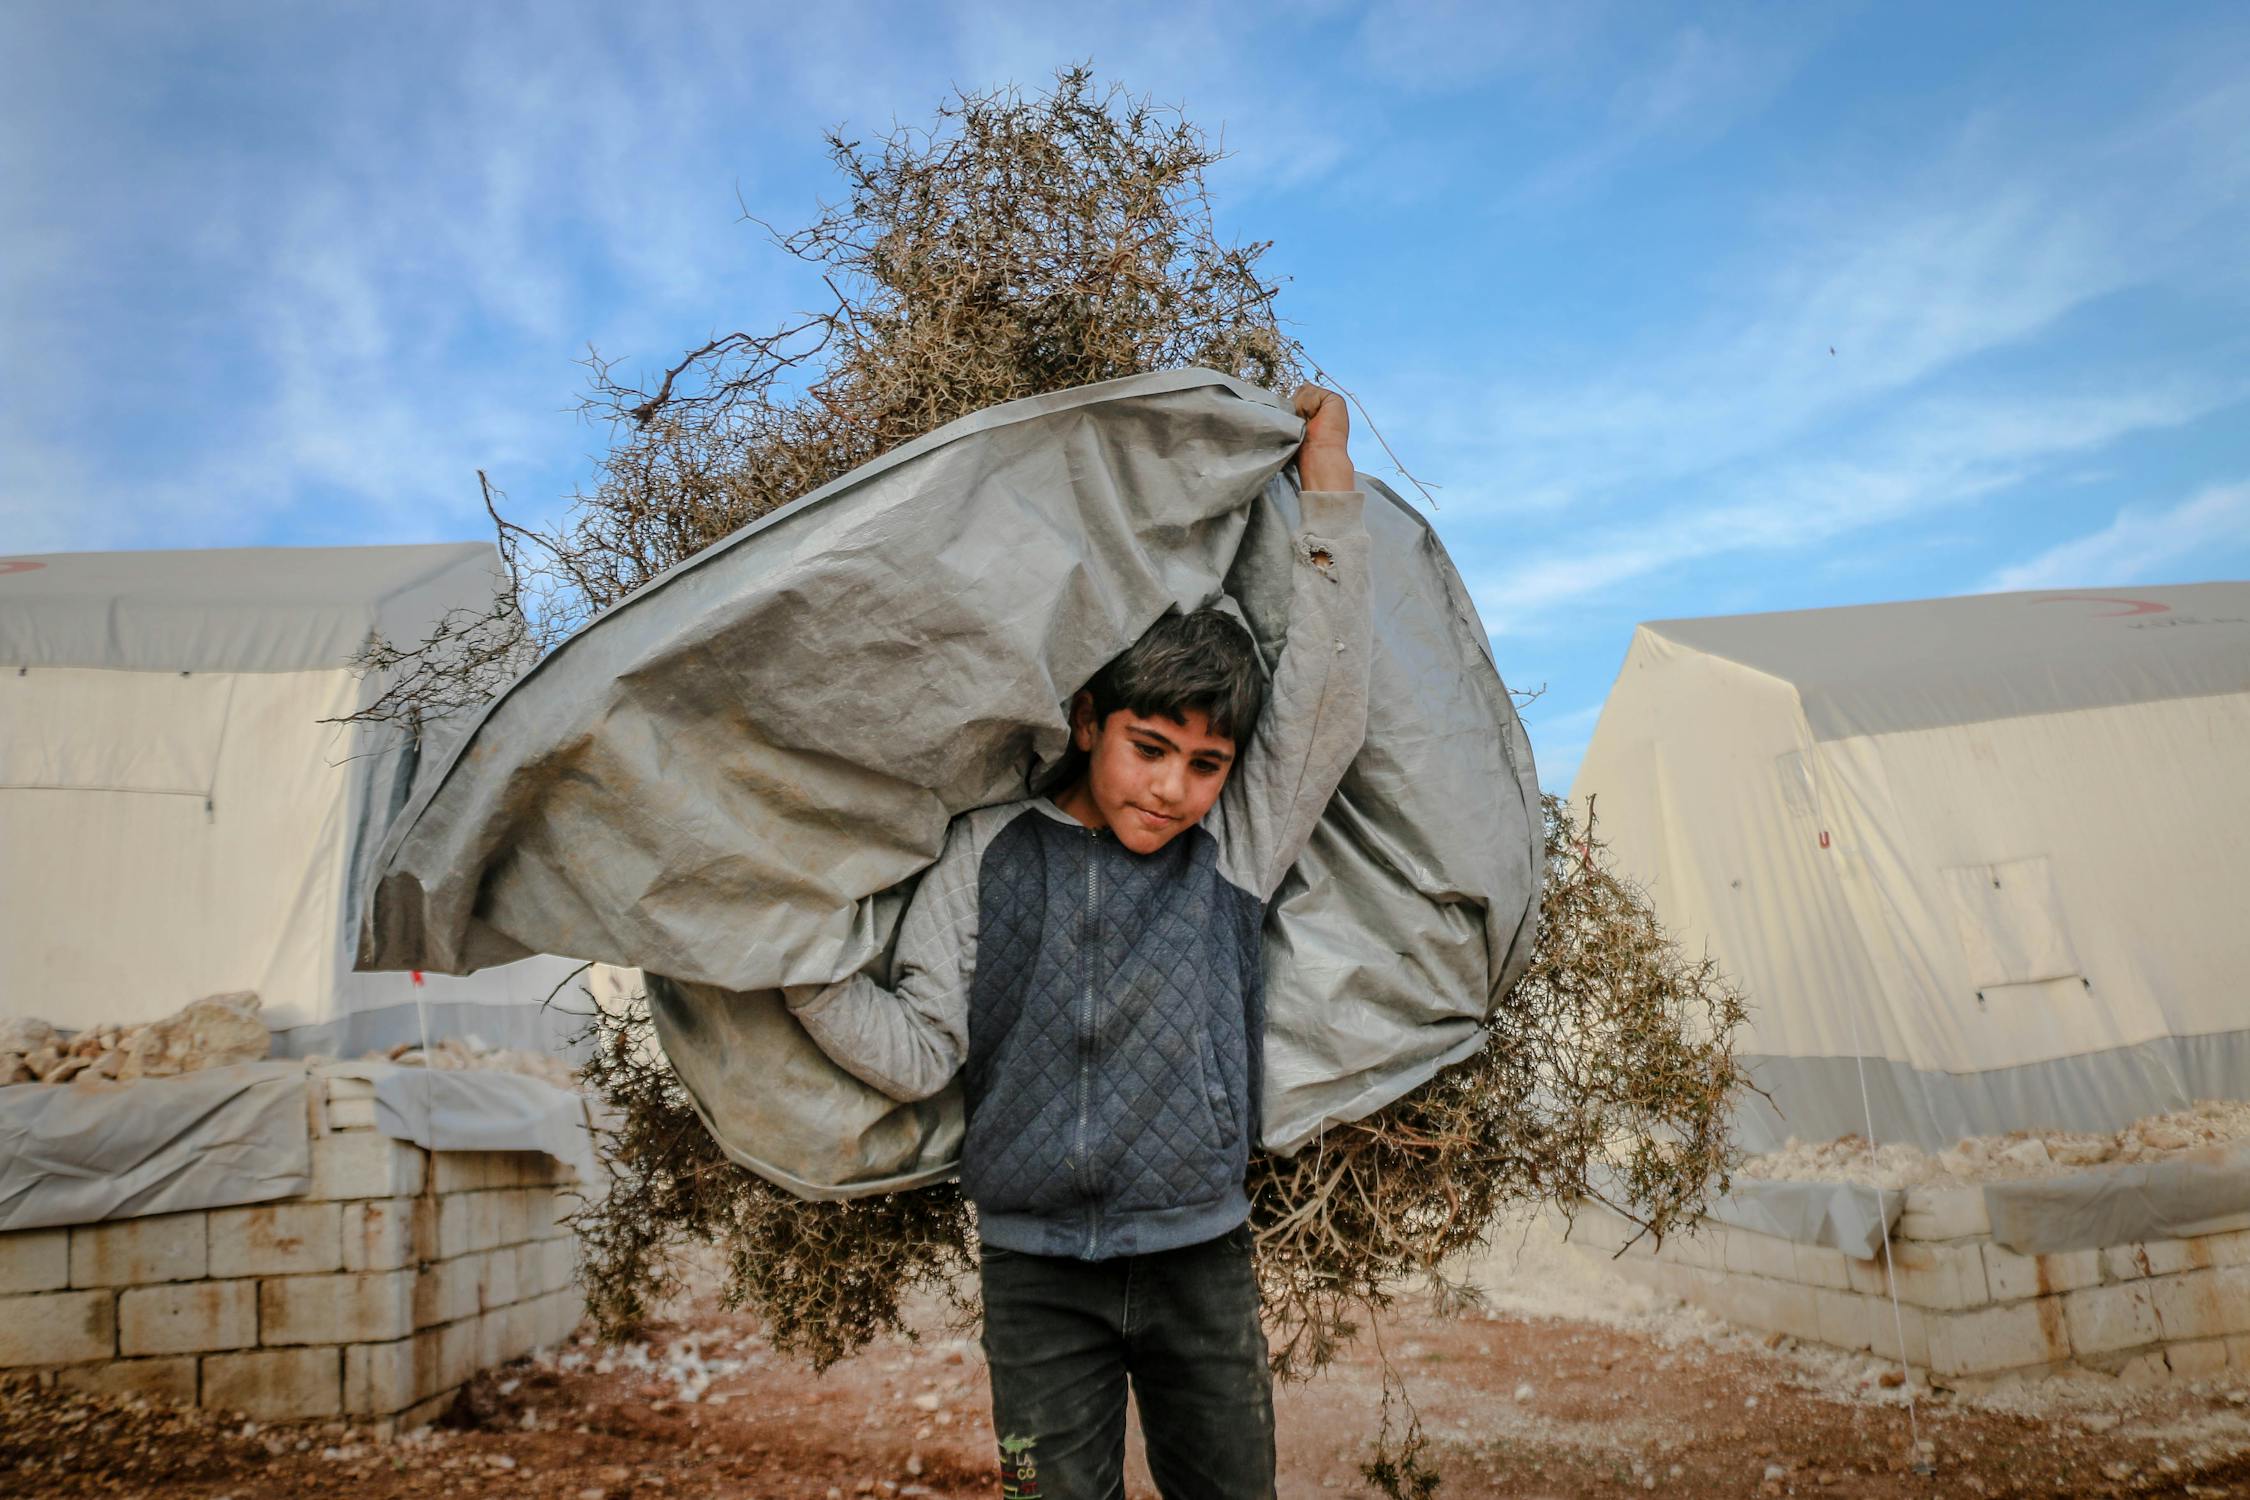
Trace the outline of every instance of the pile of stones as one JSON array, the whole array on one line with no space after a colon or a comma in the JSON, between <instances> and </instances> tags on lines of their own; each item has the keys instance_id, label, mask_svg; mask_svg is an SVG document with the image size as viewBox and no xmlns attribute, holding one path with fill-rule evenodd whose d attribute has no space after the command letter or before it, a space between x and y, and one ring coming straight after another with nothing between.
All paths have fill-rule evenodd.
<instances>
[{"instance_id":1,"label":"pile of stones","mask_svg":"<svg viewBox=\"0 0 2250 1500\"><path fill-rule=\"evenodd\" d=\"M2250 1141L2250 1100L2202 1099L2185 1109L2143 1118L2116 1132L2021 1131L2003 1135L1964 1138L1945 1150L1927 1153L1910 1144L1892 1142L1873 1149L1857 1134L1828 1142L1811 1143L1790 1139L1781 1150L1747 1158L1738 1175L1765 1179L1843 1181L1890 1187L1941 1187L2051 1177L2094 1166L2160 1161L2178 1154Z\"/></svg>"},{"instance_id":2,"label":"pile of stones","mask_svg":"<svg viewBox=\"0 0 2250 1500\"><path fill-rule=\"evenodd\" d=\"M167 1077L209 1068L265 1059L271 1048L271 1037L261 1017L259 996L248 991L203 997L162 1019L128 1027L109 1022L66 1035L44 1020L29 1018L0 1020L0 1086L35 1083L60 1084L83 1078L129 1081L146 1077Z\"/></svg>"},{"instance_id":3,"label":"pile of stones","mask_svg":"<svg viewBox=\"0 0 2250 1500\"><path fill-rule=\"evenodd\" d=\"M510 1072L532 1077L567 1090L577 1090L583 1086L574 1065L564 1058L553 1054L519 1049L492 1048L474 1035L462 1038L447 1037L425 1047L416 1043L402 1044L387 1051L368 1053L366 1060L387 1060L403 1066L420 1066L442 1071L479 1070Z\"/></svg>"}]
</instances>

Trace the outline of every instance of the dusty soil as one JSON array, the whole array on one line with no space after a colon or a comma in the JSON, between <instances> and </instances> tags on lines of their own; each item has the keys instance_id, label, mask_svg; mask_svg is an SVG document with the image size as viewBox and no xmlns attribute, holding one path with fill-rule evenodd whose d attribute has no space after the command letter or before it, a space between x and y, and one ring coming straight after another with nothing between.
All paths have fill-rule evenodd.
<instances>
[{"instance_id":1,"label":"dusty soil","mask_svg":"<svg viewBox=\"0 0 2250 1500\"><path fill-rule=\"evenodd\" d=\"M766 1346L752 1319L699 1302L643 1342L609 1350L585 1342L480 1377L445 1425L389 1442L344 1426L270 1429L198 1413L102 1402L22 1385L0 1393L0 1495L155 1496L178 1500L336 1494L359 1500L526 1495L612 1500L993 1496L998 1490L984 1374L976 1346L933 1319L920 1343L887 1342L816 1379ZM1445 1318L1420 1310L1386 1320L1380 1338L1406 1376L1448 1496L1619 1496L1640 1490L1691 1496L2250 1495L2250 1391L2204 1386L2131 1391L2106 1380L2004 1393L1982 1401L1918 1390L1917 1416L1929 1473L1916 1473L1905 1397L1863 1359L1755 1342L1676 1311L1589 1322L1494 1308ZM1380 1359L1366 1338L1336 1369L1278 1398L1284 1496L1369 1493L1359 1472L1381 1408ZM1136 1461L1132 1495L1153 1494Z\"/></svg>"}]
</instances>

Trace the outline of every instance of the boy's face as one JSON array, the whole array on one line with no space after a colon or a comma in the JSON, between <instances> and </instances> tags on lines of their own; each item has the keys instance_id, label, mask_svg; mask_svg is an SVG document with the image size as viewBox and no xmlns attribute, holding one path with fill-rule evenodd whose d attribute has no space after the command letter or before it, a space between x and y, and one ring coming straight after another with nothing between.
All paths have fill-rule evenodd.
<instances>
[{"instance_id":1,"label":"boy's face","mask_svg":"<svg viewBox=\"0 0 2250 1500\"><path fill-rule=\"evenodd\" d=\"M1074 743L1089 756L1087 776L1058 799L1058 805L1090 827L1111 829L1121 844L1139 854L1153 853L1202 819L1218 798L1235 760L1234 740L1211 732L1208 715L1199 709L1187 709L1184 722L1161 716L1144 718L1124 709L1112 712L1104 723L1095 721L1090 695L1081 693L1073 705Z\"/></svg>"}]
</instances>

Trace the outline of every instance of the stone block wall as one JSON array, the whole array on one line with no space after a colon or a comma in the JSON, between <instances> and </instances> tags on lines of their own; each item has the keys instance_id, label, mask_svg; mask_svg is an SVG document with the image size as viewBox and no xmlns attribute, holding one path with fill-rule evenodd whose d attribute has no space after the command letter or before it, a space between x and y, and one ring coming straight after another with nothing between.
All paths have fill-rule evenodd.
<instances>
[{"instance_id":1,"label":"stone block wall","mask_svg":"<svg viewBox=\"0 0 2250 1500\"><path fill-rule=\"evenodd\" d=\"M574 1236L560 1220L579 1184L571 1168L536 1152L427 1152L375 1132L372 1084L331 1078L312 1145L312 1187L307 1196L247 1206L0 1234L0 1373L26 1374L97 1392L147 1396L275 1421L344 1417L406 1427L427 1420L476 1372L563 1340L581 1320Z\"/></svg>"},{"instance_id":2,"label":"stone block wall","mask_svg":"<svg viewBox=\"0 0 2250 1500\"><path fill-rule=\"evenodd\" d=\"M1614 1270L1739 1326L1898 1360L1923 1369L1938 1384L1969 1385L2080 1366L2138 1381L2209 1378L2226 1373L2250 1380L2250 1227L2196 1237L2041 1255L2018 1254L1993 1241L1980 1188L1910 1189L1885 1258L1862 1259L1705 1220L1694 1234L1669 1236L1659 1252L1644 1238L1613 1261ZM1610 1259L1633 1236L1632 1225L1591 1204L1578 1213L1570 1241L1588 1253Z\"/></svg>"}]
</instances>

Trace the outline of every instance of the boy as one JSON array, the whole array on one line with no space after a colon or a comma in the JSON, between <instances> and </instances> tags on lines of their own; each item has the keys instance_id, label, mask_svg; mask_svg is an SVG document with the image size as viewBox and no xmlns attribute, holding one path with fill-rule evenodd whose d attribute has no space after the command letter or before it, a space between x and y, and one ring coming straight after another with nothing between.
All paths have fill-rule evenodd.
<instances>
[{"instance_id":1,"label":"boy","mask_svg":"<svg viewBox=\"0 0 2250 1500\"><path fill-rule=\"evenodd\" d=\"M967 1122L960 1178L978 1213L987 1354L1005 1495L1051 1500L1121 1497L1127 1381L1140 1404L1150 1470L1166 1497L1268 1497L1274 1492L1273 1419L1243 1180L1258 1128L1263 1009L1260 939L1264 905L1297 857L1365 734L1369 638L1365 537L1342 400L1308 385L1293 398L1308 427L1297 457L1303 513L1285 643L1269 703L1248 631L1217 610L1164 618L1074 698L1070 719L1084 767L1055 795L976 810L957 819L901 924L895 990L861 977L789 992L790 1007L832 1059L870 1085L900 1100L930 1096L962 1068Z\"/></svg>"}]
</instances>

